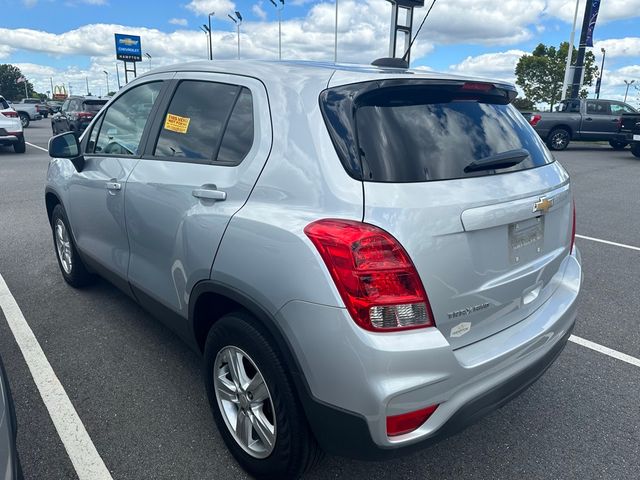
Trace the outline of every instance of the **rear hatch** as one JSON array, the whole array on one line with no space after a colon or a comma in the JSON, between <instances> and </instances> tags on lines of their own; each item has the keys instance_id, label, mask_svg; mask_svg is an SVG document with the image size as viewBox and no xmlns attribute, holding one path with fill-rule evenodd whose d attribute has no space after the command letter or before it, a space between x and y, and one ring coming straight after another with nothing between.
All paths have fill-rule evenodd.
<instances>
[{"instance_id":1,"label":"rear hatch","mask_svg":"<svg viewBox=\"0 0 640 480\"><path fill-rule=\"evenodd\" d=\"M458 81L383 80L332 88L322 93L321 106L336 149L348 174L363 180L365 202L363 220L386 230L400 242L413 261L428 294L436 325L455 349L476 342L523 320L549 298L555 287L553 278L570 249L572 225L572 202L567 173L553 158L523 116L509 104L516 94L510 86L496 84Z\"/></svg>"}]
</instances>

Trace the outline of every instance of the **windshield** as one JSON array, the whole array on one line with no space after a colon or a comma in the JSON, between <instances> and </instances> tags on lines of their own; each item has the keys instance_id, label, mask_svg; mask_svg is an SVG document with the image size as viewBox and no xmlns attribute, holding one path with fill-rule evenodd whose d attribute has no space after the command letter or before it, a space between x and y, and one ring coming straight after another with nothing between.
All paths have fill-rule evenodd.
<instances>
[{"instance_id":1,"label":"windshield","mask_svg":"<svg viewBox=\"0 0 640 480\"><path fill-rule=\"evenodd\" d=\"M523 170L551 163L553 159L547 152L538 136L519 112L504 101L497 103L488 96L468 93L458 94L431 86L425 87L414 86L376 89L356 100L355 121L338 127L343 130L355 128L355 138L363 180L377 182L416 182L445 180L495 174ZM497 162L495 168L467 168L474 162L518 150L526 150L527 156L515 165L503 169ZM341 130L334 128L334 136ZM341 118L346 119L346 111Z\"/></svg>"}]
</instances>

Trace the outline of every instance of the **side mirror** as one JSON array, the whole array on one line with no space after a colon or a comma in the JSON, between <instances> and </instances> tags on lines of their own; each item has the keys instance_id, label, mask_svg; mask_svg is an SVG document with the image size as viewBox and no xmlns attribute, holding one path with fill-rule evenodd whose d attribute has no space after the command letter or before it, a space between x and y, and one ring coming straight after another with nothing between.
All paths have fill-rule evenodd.
<instances>
[{"instance_id":1,"label":"side mirror","mask_svg":"<svg viewBox=\"0 0 640 480\"><path fill-rule=\"evenodd\" d=\"M74 133L70 132L67 132L50 138L48 148L49 155L53 158L65 158L70 159L78 171L81 171L84 166L84 157L80 155L80 145Z\"/></svg>"}]
</instances>

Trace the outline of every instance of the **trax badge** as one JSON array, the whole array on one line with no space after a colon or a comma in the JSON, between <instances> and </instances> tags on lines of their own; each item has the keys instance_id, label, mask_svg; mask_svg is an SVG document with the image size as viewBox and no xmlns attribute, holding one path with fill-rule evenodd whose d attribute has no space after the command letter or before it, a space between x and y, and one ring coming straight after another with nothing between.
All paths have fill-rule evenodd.
<instances>
[{"instance_id":1,"label":"trax badge","mask_svg":"<svg viewBox=\"0 0 640 480\"><path fill-rule=\"evenodd\" d=\"M554 203L554 200L543 196L544 197L540 197L539 201L535 203L534 202L533 211L534 213L537 212L547 213Z\"/></svg>"}]
</instances>

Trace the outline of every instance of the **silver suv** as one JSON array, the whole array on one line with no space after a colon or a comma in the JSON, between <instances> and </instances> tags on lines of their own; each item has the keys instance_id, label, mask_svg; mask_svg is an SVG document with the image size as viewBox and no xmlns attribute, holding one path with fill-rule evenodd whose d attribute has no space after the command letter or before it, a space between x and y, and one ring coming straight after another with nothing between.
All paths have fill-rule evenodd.
<instances>
[{"instance_id":1,"label":"silver suv","mask_svg":"<svg viewBox=\"0 0 640 480\"><path fill-rule=\"evenodd\" d=\"M295 478L318 462L324 452L374 460L410 450L449 435L511 399L535 381L558 356L573 328L582 276L579 255L574 246L575 222L569 176L519 112L509 104L517 94L510 84L399 69L255 61L190 63L154 71L130 83L96 116L79 142L69 133L51 139L46 205L62 275L75 288L89 283L96 273L112 282L165 322L204 356L204 379L214 419L230 451L244 468L258 478Z\"/></svg>"}]
</instances>

